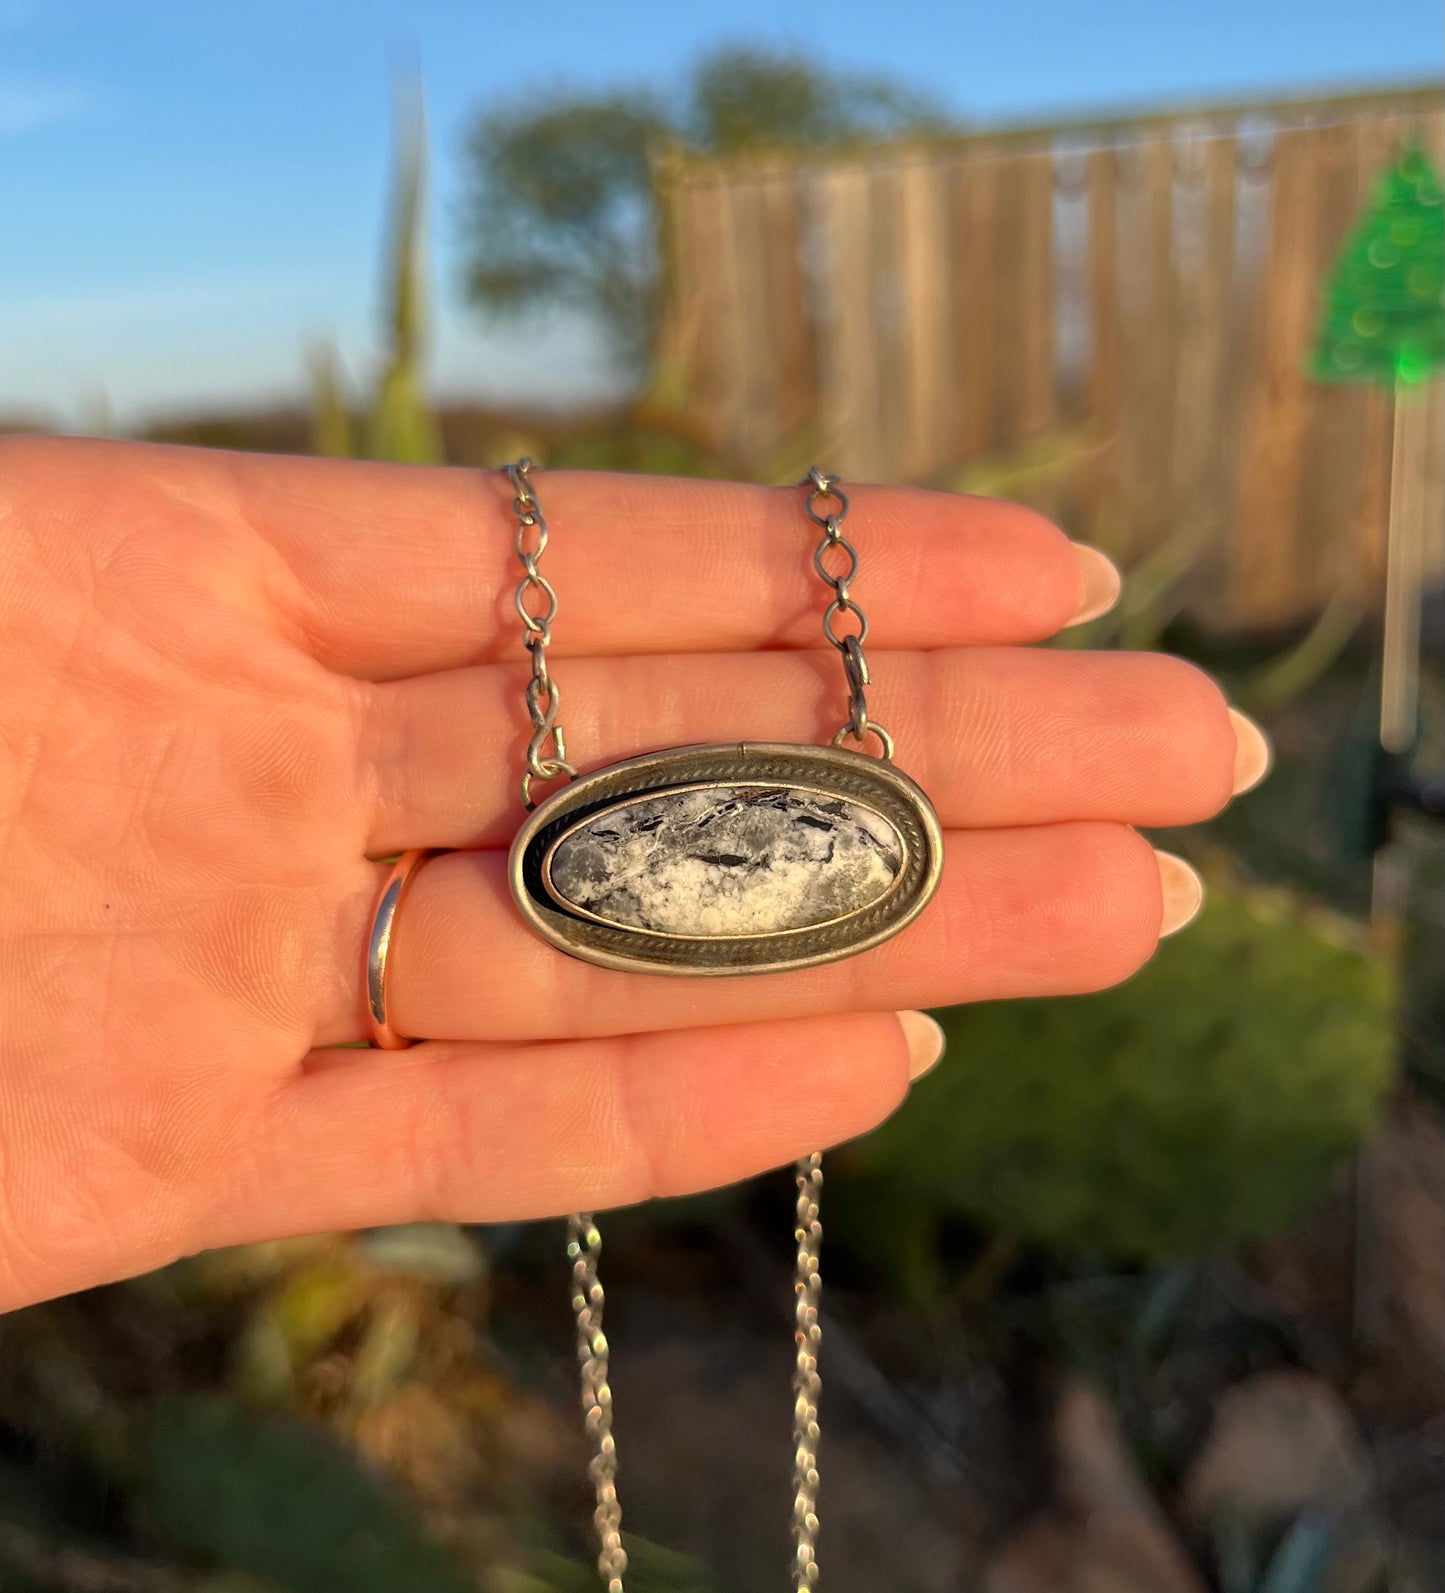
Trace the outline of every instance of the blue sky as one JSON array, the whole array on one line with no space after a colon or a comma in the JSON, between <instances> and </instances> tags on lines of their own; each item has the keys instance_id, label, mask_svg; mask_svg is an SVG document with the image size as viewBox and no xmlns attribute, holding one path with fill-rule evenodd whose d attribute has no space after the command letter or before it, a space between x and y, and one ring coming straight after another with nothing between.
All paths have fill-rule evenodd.
<instances>
[{"instance_id":1,"label":"blue sky","mask_svg":"<svg viewBox=\"0 0 1445 1593\"><path fill-rule=\"evenodd\" d=\"M915 80L962 116L985 120L1189 96L1303 89L1439 74L1445 62L1437 0L995 0L827 0L541 0L504 6L480 0L255 0L240 8L189 0L0 0L0 416L28 409L82 425L104 395L123 424L151 412L297 393L307 340L333 334L358 374L375 358L371 335L388 158L390 73L397 64L419 63L427 92L433 152L432 261L438 296L435 379L444 392L561 400L605 385L605 364L585 325L557 324L528 331L483 325L458 302L457 213L461 141L477 108L561 86L675 81L708 46L741 42L805 49L823 64L888 71Z\"/></svg>"}]
</instances>

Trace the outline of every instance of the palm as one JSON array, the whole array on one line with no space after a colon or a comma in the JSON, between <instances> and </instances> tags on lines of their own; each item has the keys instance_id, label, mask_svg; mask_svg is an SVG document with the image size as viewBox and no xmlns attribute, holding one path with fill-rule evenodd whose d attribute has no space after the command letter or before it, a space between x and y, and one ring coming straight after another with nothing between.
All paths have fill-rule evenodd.
<instances>
[{"instance_id":1,"label":"palm","mask_svg":"<svg viewBox=\"0 0 1445 1593\"><path fill-rule=\"evenodd\" d=\"M1080 568L1068 543L1015 510L871 488L853 500L873 588L880 711L959 838L939 904L895 943L833 968L728 982L728 992L576 965L531 939L514 917L501 880L523 721L503 488L492 478L77 443L11 442L0 459L0 745L4 748L9 881L0 904L0 1002L6 1015L0 1095L0 1298L10 1305L142 1269L204 1244L439 1214L485 1220L599 1205L735 1178L869 1126L897 1102L907 1075L894 1009L991 995L1088 988L1123 976L1150 952L1160 925L1159 869L1129 825L1203 818L1228 795L1236 738L1213 686L1175 662L962 646L1035 639L1068 618ZM661 744L744 736L813 741L831 724L832 660L813 654L817 613L800 529L793 586L773 529L739 532L750 513L787 527L798 503L753 489L546 476L562 605L554 670L567 686L572 757L586 766ZM393 966L397 1025L429 1043L400 1054L334 1050L363 1036L360 953L383 856L416 845L466 849L428 863L410 896ZM799 1060L844 1049L859 1060L793 1101ZM690 574L726 557L731 603ZM691 559L657 559L656 538L685 534ZM926 714L972 717L971 736Z\"/></svg>"},{"instance_id":2,"label":"palm","mask_svg":"<svg viewBox=\"0 0 1445 1593\"><path fill-rule=\"evenodd\" d=\"M205 504L176 502L153 477L139 473L106 483L105 517L77 524L69 511L79 492L27 502L12 482L10 556L25 560L2 645L6 679L38 686L6 697L3 722L14 782L9 820L9 886L0 905L6 956L7 1055L28 1064L10 1078L11 1151L30 1124L27 1177L7 1184L4 1292L28 1296L70 1265L88 1267L116 1212L157 1225L156 1244L184 1249L249 1123L314 1041L317 983L340 978L332 951L336 903L366 886L358 830L339 821L357 771L343 732L347 686L264 623L259 595L264 572L256 539Z\"/></svg>"}]
</instances>

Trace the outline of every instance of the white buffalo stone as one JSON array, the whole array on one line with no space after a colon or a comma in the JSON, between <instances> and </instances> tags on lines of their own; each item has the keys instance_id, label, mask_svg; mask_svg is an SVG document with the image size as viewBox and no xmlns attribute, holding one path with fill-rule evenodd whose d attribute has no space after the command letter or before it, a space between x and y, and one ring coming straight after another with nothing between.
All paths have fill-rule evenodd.
<instances>
[{"instance_id":1,"label":"white buffalo stone","mask_svg":"<svg viewBox=\"0 0 1445 1593\"><path fill-rule=\"evenodd\" d=\"M761 935L813 926L860 910L885 894L903 867L903 845L893 825L869 807L809 790L788 787L722 786L675 790L599 811L564 835L550 854L550 889L561 902L614 925L683 937L724 938Z\"/></svg>"}]
</instances>

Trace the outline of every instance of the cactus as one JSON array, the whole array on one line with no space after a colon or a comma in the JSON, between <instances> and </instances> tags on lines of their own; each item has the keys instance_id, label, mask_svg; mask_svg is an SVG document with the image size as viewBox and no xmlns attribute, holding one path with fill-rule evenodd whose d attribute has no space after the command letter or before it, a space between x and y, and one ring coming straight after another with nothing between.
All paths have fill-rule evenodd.
<instances>
[{"instance_id":1,"label":"cactus","mask_svg":"<svg viewBox=\"0 0 1445 1593\"><path fill-rule=\"evenodd\" d=\"M317 453L334 457L356 457L416 464L441 463L444 456L439 424L425 394L426 306L425 248L426 140L424 107L419 80L400 82L395 97L395 144L391 206L387 237L385 328L387 353L360 427L354 425L344 399L344 378L334 344L319 344L310 357L313 445Z\"/></svg>"},{"instance_id":2,"label":"cactus","mask_svg":"<svg viewBox=\"0 0 1445 1593\"><path fill-rule=\"evenodd\" d=\"M1307 913L1285 895L1232 890L1216 879L1210 904L1185 940L1165 942L1152 965L1127 986L1065 1001L1012 1001L958 1008L939 1014L949 1035L949 1063L914 1089L906 1106L879 1130L835 1156L831 1190L840 1228L860 1253L906 1275L904 1287L930 1294L943 1283L933 1235L952 1218L969 1219L1018 1244L1032 1244L1071 1258L1165 1261L1189 1258L1276 1231L1305 1207L1370 1124L1391 1076L1393 972L1336 920Z\"/></svg>"}]
</instances>

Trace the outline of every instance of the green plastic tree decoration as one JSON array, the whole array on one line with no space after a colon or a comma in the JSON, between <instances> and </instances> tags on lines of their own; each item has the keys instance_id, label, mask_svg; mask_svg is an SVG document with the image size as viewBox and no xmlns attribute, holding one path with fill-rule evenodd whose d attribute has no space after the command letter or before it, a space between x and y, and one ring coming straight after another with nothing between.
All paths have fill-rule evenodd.
<instances>
[{"instance_id":1,"label":"green plastic tree decoration","mask_svg":"<svg viewBox=\"0 0 1445 1593\"><path fill-rule=\"evenodd\" d=\"M1367 207L1343 247L1325 286L1323 312L1314 349L1313 375L1323 382L1371 382L1406 388L1422 383L1445 367L1445 209L1440 178L1419 146L1406 146L1392 167L1375 182Z\"/></svg>"},{"instance_id":2,"label":"green plastic tree decoration","mask_svg":"<svg viewBox=\"0 0 1445 1593\"><path fill-rule=\"evenodd\" d=\"M1409 416L1409 397L1445 367L1445 205L1441 180L1418 144L1402 146L1393 165L1376 180L1364 211L1342 249L1325 284L1322 313L1310 363L1313 376L1324 382L1372 383L1383 390L1390 409L1391 454L1379 743L1389 753L1405 753L1417 735L1424 496L1421 491L1420 424Z\"/></svg>"}]
</instances>

